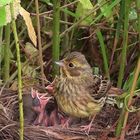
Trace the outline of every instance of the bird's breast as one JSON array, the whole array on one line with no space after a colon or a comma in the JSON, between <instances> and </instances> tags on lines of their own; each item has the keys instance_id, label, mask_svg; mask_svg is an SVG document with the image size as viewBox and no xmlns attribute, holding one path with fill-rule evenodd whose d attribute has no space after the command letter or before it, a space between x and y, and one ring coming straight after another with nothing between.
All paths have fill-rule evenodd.
<instances>
[{"instance_id":1,"label":"bird's breast","mask_svg":"<svg viewBox=\"0 0 140 140\"><path fill-rule=\"evenodd\" d=\"M55 94L54 94L57 101L58 106L62 111L68 115L81 118L87 117L91 116L95 114L100 111L100 106L96 103L95 103L93 99L87 91L85 91L84 86L85 85L81 85L77 84L73 81L65 79L60 79L58 83L56 84L55 89Z\"/></svg>"}]
</instances>

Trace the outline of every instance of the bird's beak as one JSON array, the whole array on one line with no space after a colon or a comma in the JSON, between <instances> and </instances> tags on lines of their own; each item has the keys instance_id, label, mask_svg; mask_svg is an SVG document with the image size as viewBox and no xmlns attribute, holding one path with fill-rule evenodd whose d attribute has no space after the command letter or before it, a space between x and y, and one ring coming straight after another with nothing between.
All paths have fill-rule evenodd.
<instances>
[{"instance_id":1,"label":"bird's beak","mask_svg":"<svg viewBox=\"0 0 140 140\"><path fill-rule=\"evenodd\" d=\"M60 61L57 61L54 63L62 67L64 66L64 63L61 59Z\"/></svg>"}]
</instances>

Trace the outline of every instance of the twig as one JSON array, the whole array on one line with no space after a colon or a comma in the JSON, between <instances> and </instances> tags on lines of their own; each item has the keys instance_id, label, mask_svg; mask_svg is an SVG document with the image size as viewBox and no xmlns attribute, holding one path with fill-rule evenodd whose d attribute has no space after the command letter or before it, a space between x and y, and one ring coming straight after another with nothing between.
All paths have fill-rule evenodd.
<instances>
[{"instance_id":1,"label":"twig","mask_svg":"<svg viewBox=\"0 0 140 140\"><path fill-rule=\"evenodd\" d=\"M38 40L39 52L39 59L41 70L41 76L42 78L41 83L42 81L42 86L46 87L45 86L45 84L43 79L45 78L43 64L42 50L41 39L40 29L40 25L39 12L39 5L38 0L35 0L36 10L37 24Z\"/></svg>"},{"instance_id":2,"label":"twig","mask_svg":"<svg viewBox=\"0 0 140 140\"><path fill-rule=\"evenodd\" d=\"M79 0L75 0L75 1L65 5L61 7L60 6L60 10L72 5L73 5L78 2L79 2ZM53 10L49 10L51 11L44 12L39 14L39 16L43 16L47 14L49 14L53 12ZM37 15L35 13L31 13L31 15Z\"/></svg>"},{"instance_id":3,"label":"twig","mask_svg":"<svg viewBox=\"0 0 140 140\"><path fill-rule=\"evenodd\" d=\"M8 125L7 125L1 129L0 128L0 132L9 127L14 126L16 125L14 124L10 124Z\"/></svg>"}]
</instances>

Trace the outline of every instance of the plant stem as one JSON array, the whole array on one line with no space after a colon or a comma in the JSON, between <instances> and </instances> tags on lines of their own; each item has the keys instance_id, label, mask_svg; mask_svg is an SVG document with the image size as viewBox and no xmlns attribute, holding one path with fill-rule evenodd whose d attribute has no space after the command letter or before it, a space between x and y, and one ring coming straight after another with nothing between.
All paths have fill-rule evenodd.
<instances>
[{"instance_id":1,"label":"plant stem","mask_svg":"<svg viewBox=\"0 0 140 140\"><path fill-rule=\"evenodd\" d=\"M45 79L44 71L43 64L42 48L41 41L40 27L39 11L39 5L38 0L35 0L36 10L37 24L38 39L39 55L39 59L41 71L41 78L42 86L45 87L44 79Z\"/></svg>"},{"instance_id":2,"label":"plant stem","mask_svg":"<svg viewBox=\"0 0 140 140\"><path fill-rule=\"evenodd\" d=\"M106 51L106 47L104 43L104 40L101 32L100 29L97 29L96 33L100 43L102 55L104 64L104 68L106 76L110 79L109 71L108 66L108 60Z\"/></svg>"},{"instance_id":3,"label":"plant stem","mask_svg":"<svg viewBox=\"0 0 140 140\"><path fill-rule=\"evenodd\" d=\"M137 65L136 70L134 76L133 82L132 85L130 92L130 96L129 97L127 106L130 107L134 93L135 87L136 89L137 81L139 76L140 70L140 58L139 56ZM126 110L124 116L123 128L122 129L120 140L124 140L125 136L125 128L127 123L128 117L129 112Z\"/></svg>"},{"instance_id":4,"label":"plant stem","mask_svg":"<svg viewBox=\"0 0 140 140\"><path fill-rule=\"evenodd\" d=\"M2 44L2 39L3 31L3 27L0 27L0 48Z\"/></svg>"},{"instance_id":5,"label":"plant stem","mask_svg":"<svg viewBox=\"0 0 140 140\"><path fill-rule=\"evenodd\" d=\"M121 88L123 79L125 66L126 62L127 48L128 44L127 46L128 38L128 34L129 18L129 14L130 4L130 0L126 0L125 2L124 0L124 26L123 41L123 46L121 54L122 59L121 57L121 62L120 67L118 81L117 85L120 89ZM117 137L121 134L122 128L124 121L124 115L126 111L125 106L124 106L121 112L118 124L116 128L116 131L115 132Z\"/></svg>"},{"instance_id":6,"label":"plant stem","mask_svg":"<svg viewBox=\"0 0 140 140\"><path fill-rule=\"evenodd\" d=\"M109 69L111 69L111 68L113 61L114 55L118 42L121 30L121 27L124 16L124 5L125 1L123 0L120 2L120 6L119 17L117 24L116 34L115 35L114 44L111 56Z\"/></svg>"},{"instance_id":7,"label":"plant stem","mask_svg":"<svg viewBox=\"0 0 140 140\"><path fill-rule=\"evenodd\" d=\"M69 45L69 35L67 32L66 35L64 37L63 46L61 47L63 47L62 51L64 52L68 51L70 46ZM63 14L64 16L64 21L67 22L68 22L68 17L67 13L64 12ZM68 29L68 25L66 24L63 26L61 27L64 27L64 30ZM64 4L67 5L67 0L64 0ZM67 9L67 8L66 7L66 9ZM60 22L61 24L61 21ZM62 52L61 51L61 53L62 53Z\"/></svg>"},{"instance_id":8,"label":"plant stem","mask_svg":"<svg viewBox=\"0 0 140 140\"><path fill-rule=\"evenodd\" d=\"M3 31L3 27L0 27L0 47L2 47L2 41ZM0 53L0 79L2 79L1 76L2 76L1 67L2 59L2 55Z\"/></svg>"},{"instance_id":9,"label":"plant stem","mask_svg":"<svg viewBox=\"0 0 140 140\"><path fill-rule=\"evenodd\" d=\"M60 0L53 0L53 27L52 32L53 30L53 36L52 40L53 42L52 51L53 67L53 76L56 76L54 75L59 74L59 68L54 62L59 60L60 48L60 43L59 45L60 41L60 34L59 36L60 28Z\"/></svg>"},{"instance_id":10,"label":"plant stem","mask_svg":"<svg viewBox=\"0 0 140 140\"><path fill-rule=\"evenodd\" d=\"M119 118L119 121L116 128L115 133L116 136L119 137L122 129L122 125L124 121L124 114L126 110L125 108L122 108Z\"/></svg>"},{"instance_id":11,"label":"plant stem","mask_svg":"<svg viewBox=\"0 0 140 140\"><path fill-rule=\"evenodd\" d=\"M139 38L139 48L140 46L140 11L139 13L140 9L140 0L136 0L136 5L138 18L138 26L137 24L138 28Z\"/></svg>"},{"instance_id":12,"label":"plant stem","mask_svg":"<svg viewBox=\"0 0 140 140\"><path fill-rule=\"evenodd\" d=\"M19 42L17 32L15 19L14 18L14 10L13 3L11 3L10 6L11 15L12 19L12 25L14 36L16 48L17 54L17 58L18 74L18 93L19 105L20 125L20 140L23 140L24 138L24 122L23 107L22 92L22 84L21 69L20 55Z\"/></svg>"},{"instance_id":13,"label":"plant stem","mask_svg":"<svg viewBox=\"0 0 140 140\"><path fill-rule=\"evenodd\" d=\"M123 79L125 66L126 62L127 49L128 43L127 45L128 41L128 33L129 19L129 14L130 4L130 0L126 0L125 3L125 12L124 27L123 42L123 48L121 54L121 61L119 73L117 87L121 88Z\"/></svg>"},{"instance_id":14,"label":"plant stem","mask_svg":"<svg viewBox=\"0 0 140 140\"><path fill-rule=\"evenodd\" d=\"M6 42L4 49L4 73L3 74L4 78L3 79L5 83L7 83L9 79L9 75L10 73L9 69L10 65L10 56L9 51L10 47L9 49L10 41L10 24L9 22L5 28L5 44ZM8 87L8 83L6 86Z\"/></svg>"}]
</instances>

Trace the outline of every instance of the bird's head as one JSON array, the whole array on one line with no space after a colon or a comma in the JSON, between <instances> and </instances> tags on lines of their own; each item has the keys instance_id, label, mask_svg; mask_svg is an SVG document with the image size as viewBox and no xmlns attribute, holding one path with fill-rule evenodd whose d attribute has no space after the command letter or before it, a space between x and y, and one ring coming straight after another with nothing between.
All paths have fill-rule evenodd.
<instances>
[{"instance_id":1,"label":"bird's head","mask_svg":"<svg viewBox=\"0 0 140 140\"><path fill-rule=\"evenodd\" d=\"M69 78L81 76L89 73L92 73L92 70L86 59L84 55L79 52L72 52L63 59L59 61L56 62L56 65L57 63L60 67L60 74L64 77L69 77Z\"/></svg>"}]
</instances>

